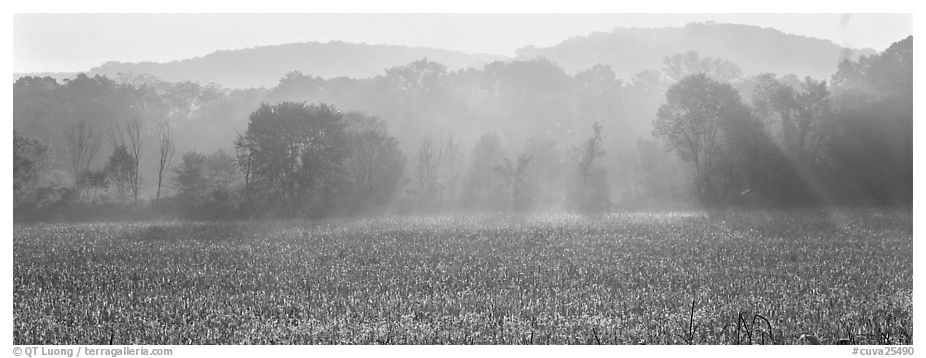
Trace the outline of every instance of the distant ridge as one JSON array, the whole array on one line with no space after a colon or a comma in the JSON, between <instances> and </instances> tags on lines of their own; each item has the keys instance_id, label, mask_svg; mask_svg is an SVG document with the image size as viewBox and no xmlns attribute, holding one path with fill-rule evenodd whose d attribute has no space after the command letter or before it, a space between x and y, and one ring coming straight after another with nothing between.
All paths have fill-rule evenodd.
<instances>
[{"instance_id":1,"label":"distant ridge","mask_svg":"<svg viewBox=\"0 0 926 358\"><path fill-rule=\"evenodd\" d=\"M334 41L325 43L313 42L254 47L245 49L217 51L204 56L164 63L147 62L133 63L110 62L89 70L93 74L114 75L120 73L147 73L168 81L183 81L188 80L203 83L214 83L229 87L274 87L286 73L297 70L309 75L326 78L343 77L364 78L383 73L386 68L402 65L424 58L444 64L451 70L473 66L479 67L485 63L506 58L502 56L482 54L469 54L461 52L429 48L392 45L379 45L359 44Z\"/></svg>"},{"instance_id":2,"label":"distant ridge","mask_svg":"<svg viewBox=\"0 0 926 358\"><path fill-rule=\"evenodd\" d=\"M576 36L550 47L529 46L518 49L514 58L500 55L474 54L441 49L395 45L377 45L331 41L326 43L308 42L217 51L203 56L163 63L147 62L134 63L108 62L87 71L89 75L99 74L114 77L121 73L149 74L170 82L192 81L204 84L213 83L232 88L274 87L286 73L298 70L308 75L326 78L341 77L364 78L383 74L385 69L406 64L424 58L444 64L450 70L481 66L494 61L523 60L542 57L556 63L572 74L600 63L610 65L618 78L631 79L635 73L647 70L661 70L663 57L694 50L703 56L726 58L737 64L746 76L769 72L827 79L836 72L839 61L876 53L873 49L848 49L826 40L784 33L774 29L748 25L708 23L690 23L682 27L654 28L615 28L609 32L597 32L584 36ZM73 77L75 73L42 73L14 74L14 80L22 75L48 75L60 79Z\"/></svg>"},{"instance_id":3,"label":"distant ridge","mask_svg":"<svg viewBox=\"0 0 926 358\"><path fill-rule=\"evenodd\" d=\"M585 36L577 36L550 47L524 47L517 51L516 58L521 59L544 57L558 64L571 73L586 69L598 63L610 65L619 78L629 79L636 73L650 69L661 69L663 57L694 50L702 56L725 58L737 64L747 76L767 72L805 76L827 79L837 70L838 63L847 58L852 59L877 52L871 49L847 49L826 40L784 33L778 30L749 25L709 23L691 23L683 27L665 28L626 28L618 27L609 32L598 32Z\"/></svg>"}]
</instances>

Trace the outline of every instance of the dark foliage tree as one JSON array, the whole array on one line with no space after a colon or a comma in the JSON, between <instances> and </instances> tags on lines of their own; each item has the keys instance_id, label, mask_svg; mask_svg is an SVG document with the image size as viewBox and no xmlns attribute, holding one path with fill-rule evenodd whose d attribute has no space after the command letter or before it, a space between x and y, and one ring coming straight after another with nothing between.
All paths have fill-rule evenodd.
<instances>
[{"instance_id":1,"label":"dark foliage tree","mask_svg":"<svg viewBox=\"0 0 926 358\"><path fill-rule=\"evenodd\" d=\"M832 78L832 96L833 112L824 125L826 139L824 155L829 172L828 186L840 191L840 201L845 204L912 205L913 175L913 116L912 59L913 38L909 37L895 43L881 54L861 57L858 61L846 61L840 64L838 72Z\"/></svg>"},{"instance_id":2,"label":"dark foliage tree","mask_svg":"<svg viewBox=\"0 0 926 358\"><path fill-rule=\"evenodd\" d=\"M135 162L134 158L129 151L124 145L116 145L113 150L104 167L110 183L114 185L119 203L125 204L128 196L132 191L132 184L134 180Z\"/></svg>"},{"instance_id":3,"label":"dark foliage tree","mask_svg":"<svg viewBox=\"0 0 926 358\"><path fill-rule=\"evenodd\" d=\"M40 140L32 137L21 135L18 131L14 130L13 147L13 201L14 208L24 205L34 205L36 200L36 195L39 188L40 178L47 162L48 150L48 146Z\"/></svg>"},{"instance_id":4,"label":"dark foliage tree","mask_svg":"<svg viewBox=\"0 0 926 358\"><path fill-rule=\"evenodd\" d=\"M404 173L406 158L399 148L398 141L388 133L385 123L378 118L364 115L360 113L352 112L345 115L348 154L345 158L345 166L350 182L350 194L346 201L347 210L353 213L382 212L390 203Z\"/></svg>"},{"instance_id":5,"label":"dark foliage tree","mask_svg":"<svg viewBox=\"0 0 926 358\"><path fill-rule=\"evenodd\" d=\"M272 105L264 104L250 116L250 122L242 142L248 143L254 166L254 175L261 178L270 196L279 203L288 215L322 215L332 208L333 201L343 189L344 177L343 162L348 153L346 145L347 139L342 113L330 105L287 102Z\"/></svg>"},{"instance_id":6,"label":"dark foliage tree","mask_svg":"<svg viewBox=\"0 0 926 358\"><path fill-rule=\"evenodd\" d=\"M728 163L723 162L735 151L724 151L724 135L734 133L736 129L741 129L749 117L749 112L732 86L715 81L702 74L686 76L668 89L666 96L667 102L660 107L656 119L653 123L655 136L660 138L684 160L692 164L694 171L694 187L698 197L706 203L716 203L728 183L723 183L724 175L728 177L733 168L724 168Z\"/></svg>"},{"instance_id":7,"label":"dark foliage tree","mask_svg":"<svg viewBox=\"0 0 926 358\"><path fill-rule=\"evenodd\" d=\"M751 99L757 115L762 121L769 135L775 137L786 152L797 160L808 161L818 154L820 137L820 128L823 118L828 115L829 107L829 92L826 82L812 79L808 77L794 85L779 79L769 73L757 77L757 82L752 92Z\"/></svg>"},{"instance_id":8,"label":"dark foliage tree","mask_svg":"<svg viewBox=\"0 0 926 358\"><path fill-rule=\"evenodd\" d=\"M749 138L755 150L763 153L749 160L762 166L752 181L753 190L761 188L769 198L776 197L778 204L808 204L822 200L827 200L819 168L823 165L823 147L825 143L825 134L822 127L826 118L830 115L829 92L826 82L807 78L801 81L791 75L779 78L772 74L764 74L753 78L754 84L750 96L753 107L754 118L761 123L762 131L767 138ZM760 144L766 147L755 147Z\"/></svg>"},{"instance_id":9,"label":"dark foliage tree","mask_svg":"<svg viewBox=\"0 0 926 358\"><path fill-rule=\"evenodd\" d=\"M111 179L105 167L98 169L93 169L83 172L79 182L79 187L83 188L85 192L85 196L87 204L95 204L104 202L109 198L105 194L109 188Z\"/></svg>"},{"instance_id":10,"label":"dark foliage tree","mask_svg":"<svg viewBox=\"0 0 926 358\"><path fill-rule=\"evenodd\" d=\"M196 152L188 152L183 155L178 166L173 169L175 175L174 180L177 191L177 198L185 208L195 208L199 206L211 195L209 185L209 181L206 156Z\"/></svg>"},{"instance_id":11,"label":"dark foliage tree","mask_svg":"<svg viewBox=\"0 0 926 358\"><path fill-rule=\"evenodd\" d=\"M208 155L201 154L196 152L187 152L183 156L180 164L173 169L175 186L177 191L176 198L181 207L185 211L187 216L203 218L228 217L236 210L236 187L240 175L235 158L223 151L219 150Z\"/></svg>"}]
</instances>

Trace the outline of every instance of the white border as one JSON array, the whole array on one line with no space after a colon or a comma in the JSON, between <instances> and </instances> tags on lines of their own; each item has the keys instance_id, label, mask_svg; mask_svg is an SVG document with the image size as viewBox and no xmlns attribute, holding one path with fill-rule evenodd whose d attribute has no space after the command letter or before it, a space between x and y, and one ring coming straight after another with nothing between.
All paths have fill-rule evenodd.
<instances>
[{"instance_id":1,"label":"white border","mask_svg":"<svg viewBox=\"0 0 926 358\"><path fill-rule=\"evenodd\" d=\"M574 0L570 1L552 0L519 1L477 0L442 2L419 0L394 0L390 1L352 0L309 2L286 0L245 1L239 0L228 1L210 0L204 1L164 0L141 2L110 0L71 1L60 0L20 1L12 2L12 12L172 12L195 13L231 12L246 13L308 12L327 13L534 13L590 13L611 12L634 13L730 13L747 12L770 13L877 13L882 12L913 13L914 1L893 0L873 1L850 0L844 1L819 1L815 2L792 0L757 2L722 0L689 1L673 0L653 0L642 2L625 2L594 0Z\"/></svg>"},{"instance_id":2,"label":"white border","mask_svg":"<svg viewBox=\"0 0 926 358\"><path fill-rule=\"evenodd\" d=\"M279 12L368 13L587 13L610 12L639 13L726 13L735 12L810 13L872 12L891 13L912 13L917 20L919 7L915 1L833 1L817 2L782 0L759 3L742 1L677 1L651 0L643 2L596 1L584 0L560 1L503 2L496 0L472 0L449 3L438 3L419 0L306 2L273 0L228 2L224 1L154 0L143 3L113 0L99 1L33 1L13 0L10 14L0 21L10 21L3 26L10 34L2 38L5 48L12 49L12 13L73 12L176 12L193 13L202 12L275 13ZM475 355L535 357L573 355L596 357L615 357L625 353L633 356L663 353L679 356L779 357L788 355L849 357L851 346L829 346L825 347L795 346L766 347L754 346L617 346L595 347L560 346L479 346L475 347L453 346L446 347L424 346L285 346L166 346L174 349L174 357L218 356L223 357L251 357L269 355L285 357L326 356L350 356L433 357L470 357ZM5 273L2 277L2 289L8 303L3 311L6 324L1 331L10 343L6 349L12 349L12 216L11 155L7 154L2 160L8 174L3 179L5 187L2 192L6 203L4 225L6 230ZM914 322L919 326L926 322L922 307L922 274L916 259L923 258L922 245L914 242L914 307ZM7 116L3 138L8 147L12 141L12 85L4 87L3 108ZM914 139L922 138L921 107L918 95L914 102ZM918 184L922 173L921 162L922 144L915 139L914 150L914 174ZM914 223L920 223L923 199L922 192L914 187ZM915 68L920 68L921 51L914 46ZM921 27L914 21L914 37L919 38ZM915 88L921 83L920 71L915 70ZM5 58L7 68L12 69L12 55Z\"/></svg>"}]
</instances>

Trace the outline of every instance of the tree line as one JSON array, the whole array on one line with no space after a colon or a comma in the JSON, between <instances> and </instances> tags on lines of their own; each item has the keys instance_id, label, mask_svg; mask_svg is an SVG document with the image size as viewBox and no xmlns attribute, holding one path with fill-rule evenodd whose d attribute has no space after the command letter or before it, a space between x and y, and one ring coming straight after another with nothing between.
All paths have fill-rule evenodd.
<instances>
[{"instance_id":1,"label":"tree line","mask_svg":"<svg viewBox=\"0 0 926 358\"><path fill-rule=\"evenodd\" d=\"M214 218L225 217L282 216L314 217L395 212L572 210L586 212L686 203L708 206L909 205L912 201L912 40L910 36L879 54L841 62L830 80L768 74L747 77L730 61L687 53L665 58L662 71L645 71L624 83L608 66L598 65L570 76L548 60L497 62L478 68L449 72L440 64L424 60L386 70L383 75L365 79L323 79L290 72L275 88L231 91L210 85L164 82L148 76L90 77L82 75L62 83L50 78L24 77L14 82L14 213L17 220L139 216Z\"/></svg>"}]
</instances>

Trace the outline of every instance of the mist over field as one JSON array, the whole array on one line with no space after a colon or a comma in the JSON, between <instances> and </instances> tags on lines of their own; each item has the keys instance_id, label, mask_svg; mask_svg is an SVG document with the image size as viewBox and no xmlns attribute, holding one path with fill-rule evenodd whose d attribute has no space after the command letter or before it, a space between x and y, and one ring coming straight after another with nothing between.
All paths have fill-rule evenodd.
<instances>
[{"instance_id":1,"label":"mist over field","mask_svg":"<svg viewBox=\"0 0 926 358\"><path fill-rule=\"evenodd\" d=\"M576 35L551 46L522 45L510 56L407 45L309 41L223 50L167 62L105 62L79 73L13 74L14 342L18 344L829 344L912 344L912 335L913 37L907 35L880 49L845 47L828 40L745 24L699 22L677 27L621 27Z\"/></svg>"}]
</instances>

